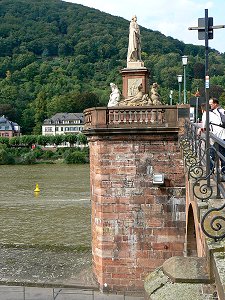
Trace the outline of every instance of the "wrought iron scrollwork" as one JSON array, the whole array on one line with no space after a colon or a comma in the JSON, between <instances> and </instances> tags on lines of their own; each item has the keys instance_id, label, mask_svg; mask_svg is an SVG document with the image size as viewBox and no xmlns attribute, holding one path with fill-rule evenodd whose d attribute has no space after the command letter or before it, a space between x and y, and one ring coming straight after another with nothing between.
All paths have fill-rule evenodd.
<instances>
[{"instance_id":1,"label":"wrought iron scrollwork","mask_svg":"<svg viewBox=\"0 0 225 300\"><path fill-rule=\"evenodd\" d=\"M197 158L192 154L194 153L188 153L188 154L185 159L185 163L187 167L189 167L193 166L197 164Z\"/></svg>"},{"instance_id":2,"label":"wrought iron scrollwork","mask_svg":"<svg viewBox=\"0 0 225 300\"><path fill-rule=\"evenodd\" d=\"M195 197L203 201L205 201L209 199L212 195L213 194L213 190L211 186L207 185L207 177L202 177L198 179L197 179L195 183L193 185L193 192Z\"/></svg>"},{"instance_id":3,"label":"wrought iron scrollwork","mask_svg":"<svg viewBox=\"0 0 225 300\"><path fill-rule=\"evenodd\" d=\"M180 145L182 149L185 165L187 168L188 173L188 177L196 180L193 184L193 193L196 198L202 201L207 201L211 197L213 193L213 189L208 183L208 179L212 172L211 170L209 174L204 174L206 170L205 165L205 159L206 155L210 152L210 149L205 149L205 140L199 136L195 134L190 127L186 127L186 135L182 136L180 141Z\"/></svg>"},{"instance_id":4,"label":"wrought iron scrollwork","mask_svg":"<svg viewBox=\"0 0 225 300\"><path fill-rule=\"evenodd\" d=\"M189 168L188 175L189 180L190 178L190 177L194 179L198 179L202 177L203 177L203 173L204 173L203 167L197 164L194 165Z\"/></svg>"},{"instance_id":5,"label":"wrought iron scrollwork","mask_svg":"<svg viewBox=\"0 0 225 300\"><path fill-rule=\"evenodd\" d=\"M196 152L198 152L198 161L196 158L196 163L190 166L189 170L188 171L188 177L189 179L192 178L197 180L198 179L205 176L202 175L204 174L203 161L203 160L205 156L206 150L205 152L205 147L201 146L206 142L200 137L199 136L197 142L198 147L197 145L198 148ZM203 148L204 150L201 149Z\"/></svg>"},{"instance_id":6,"label":"wrought iron scrollwork","mask_svg":"<svg viewBox=\"0 0 225 300\"><path fill-rule=\"evenodd\" d=\"M218 179L218 175L222 175L224 170L221 170L221 174L219 174L218 161L218 156L216 161L215 156L216 158L216 149L213 145L206 149L206 143L205 139L197 135L197 130L193 128L190 124L185 124L185 135L182 136L180 140L180 147L181 147L186 169L188 173L188 178L190 181L190 178L194 179L192 183L193 195L196 199L203 201L210 199L213 194L213 188L210 184L210 177L215 169L215 174ZM225 203L222 207L218 208L212 208L207 211L203 216L201 221L201 225L203 233L207 236L214 239L216 241L225 238ZM208 157L210 160L210 170L205 166L208 161ZM206 174L206 169L208 171ZM217 194L218 196L218 189Z\"/></svg>"},{"instance_id":7,"label":"wrought iron scrollwork","mask_svg":"<svg viewBox=\"0 0 225 300\"><path fill-rule=\"evenodd\" d=\"M206 179L212 174L212 170L210 170L210 173L203 176L205 169L204 167L203 169L203 160L206 155L207 152L211 150L207 149L206 148L197 162L196 160L196 164L191 165L188 171L188 177L190 180L190 177L197 180L198 179L203 178L201 179ZM214 162L212 162L212 165L214 165Z\"/></svg>"},{"instance_id":8,"label":"wrought iron scrollwork","mask_svg":"<svg viewBox=\"0 0 225 300\"><path fill-rule=\"evenodd\" d=\"M225 238L225 211L223 212L223 211L225 208L225 204L222 204L224 205L218 208L212 208L206 212L201 221L201 226L202 230L206 236L207 236L214 239L216 241L223 240L221 239ZM221 211L223 214L224 215L221 215Z\"/></svg>"},{"instance_id":9,"label":"wrought iron scrollwork","mask_svg":"<svg viewBox=\"0 0 225 300\"><path fill-rule=\"evenodd\" d=\"M185 135L181 140L180 143L183 153L185 164L189 169L188 170L188 178L198 179L199 178L203 177L204 170L202 167L202 160L205 154L205 151L198 159L197 153L196 153L198 149L194 151L193 152L192 146L190 142ZM199 149L204 141L204 140L199 137L198 139L198 143L197 144Z\"/></svg>"}]
</instances>

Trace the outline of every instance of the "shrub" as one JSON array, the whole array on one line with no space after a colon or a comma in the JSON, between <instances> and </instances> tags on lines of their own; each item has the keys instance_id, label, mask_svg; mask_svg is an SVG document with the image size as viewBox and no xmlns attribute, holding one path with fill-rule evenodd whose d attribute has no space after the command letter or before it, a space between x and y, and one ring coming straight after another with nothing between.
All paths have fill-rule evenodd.
<instances>
[{"instance_id":1,"label":"shrub","mask_svg":"<svg viewBox=\"0 0 225 300\"><path fill-rule=\"evenodd\" d=\"M40 147L36 147L36 148L32 150L34 157L37 159L41 158L44 154L44 152Z\"/></svg>"},{"instance_id":2,"label":"shrub","mask_svg":"<svg viewBox=\"0 0 225 300\"><path fill-rule=\"evenodd\" d=\"M55 153L51 150L45 150L44 152L43 150L42 158L45 159L49 159L54 157Z\"/></svg>"},{"instance_id":3,"label":"shrub","mask_svg":"<svg viewBox=\"0 0 225 300\"><path fill-rule=\"evenodd\" d=\"M14 158L13 158L12 154L2 147L1 149L0 147L0 163L1 165L8 164L14 164L15 162Z\"/></svg>"},{"instance_id":4,"label":"shrub","mask_svg":"<svg viewBox=\"0 0 225 300\"><path fill-rule=\"evenodd\" d=\"M66 152L65 151L64 162L68 164L85 163L87 162L87 160L86 156L84 152L79 151L69 152L70 151Z\"/></svg>"},{"instance_id":5,"label":"shrub","mask_svg":"<svg viewBox=\"0 0 225 300\"><path fill-rule=\"evenodd\" d=\"M30 151L30 152L23 154L22 155L20 159L20 163L23 164L34 164L36 163L36 159L35 155L33 151Z\"/></svg>"}]
</instances>

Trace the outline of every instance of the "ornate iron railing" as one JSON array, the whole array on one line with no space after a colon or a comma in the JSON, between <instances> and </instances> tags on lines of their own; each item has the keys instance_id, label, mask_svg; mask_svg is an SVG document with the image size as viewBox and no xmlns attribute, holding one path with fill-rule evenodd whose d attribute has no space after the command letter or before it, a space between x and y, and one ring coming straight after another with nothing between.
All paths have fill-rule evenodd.
<instances>
[{"instance_id":1,"label":"ornate iron railing","mask_svg":"<svg viewBox=\"0 0 225 300\"><path fill-rule=\"evenodd\" d=\"M225 238L225 202L223 205L218 208L212 208L207 211L202 218L201 222L201 226L202 230L206 236L212 238L216 241L220 240L224 238Z\"/></svg>"},{"instance_id":2,"label":"ornate iron railing","mask_svg":"<svg viewBox=\"0 0 225 300\"><path fill-rule=\"evenodd\" d=\"M222 172L219 161L221 159L225 161L225 157L219 152L219 145L225 148L225 142L212 134L210 134L210 146L207 150L205 146L206 145L205 134L198 135L198 131L199 125L194 123L186 122L185 125L185 134L180 139L180 143L189 180L192 180L193 195L198 199L202 201L207 202L211 197L215 197L217 199L225 199L225 184L222 179ZM225 204L224 204L218 208L210 208L202 217L201 224L202 230L206 236L212 238L216 241L225 238ZM206 156L209 155L209 159L211 163L211 169L207 175L206 172ZM213 150L215 159L213 161L210 155Z\"/></svg>"}]
</instances>

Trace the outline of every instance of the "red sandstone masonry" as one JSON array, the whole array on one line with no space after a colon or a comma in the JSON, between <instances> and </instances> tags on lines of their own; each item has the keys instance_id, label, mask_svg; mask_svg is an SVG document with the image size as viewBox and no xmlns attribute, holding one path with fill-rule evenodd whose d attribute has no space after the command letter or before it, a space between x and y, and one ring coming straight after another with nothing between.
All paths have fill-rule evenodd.
<instances>
[{"instance_id":1,"label":"red sandstone masonry","mask_svg":"<svg viewBox=\"0 0 225 300\"><path fill-rule=\"evenodd\" d=\"M159 134L153 138L151 135L133 136L120 135L118 140L115 136L105 136L96 141L96 137L90 140L91 197L92 204L93 265L95 274L102 289L106 286L111 290L134 290L143 288L143 280L145 275L159 266L168 258L174 255L181 255L183 250L185 221L180 214L186 209L183 196L176 196L173 188L179 189L184 183L182 170L183 166L178 147L177 137L172 133L170 137L164 134ZM155 171L166 173L166 186L160 187L152 185L152 173L149 173L150 167Z\"/></svg>"}]
</instances>

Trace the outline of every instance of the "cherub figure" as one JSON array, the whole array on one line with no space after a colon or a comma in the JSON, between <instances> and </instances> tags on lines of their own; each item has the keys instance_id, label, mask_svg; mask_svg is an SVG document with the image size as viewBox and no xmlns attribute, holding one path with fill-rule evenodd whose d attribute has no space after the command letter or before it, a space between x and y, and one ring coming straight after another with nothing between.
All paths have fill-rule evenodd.
<instances>
[{"instance_id":1,"label":"cherub figure","mask_svg":"<svg viewBox=\"0 0 225 300\"><path fill-rule=\"evenodd\" d=\"M160 100L161 100L161 98L158 92L158 87L160 86L156 83L153 83L152 87L150 91L150 98L152 102L153 105L160 105L162 104Z\"/></svg>"}]
</instances>

